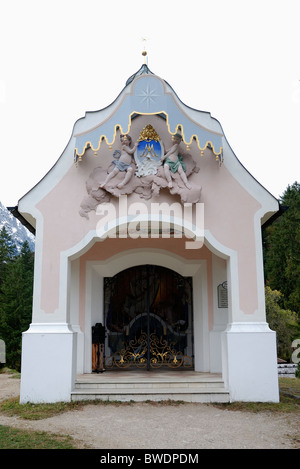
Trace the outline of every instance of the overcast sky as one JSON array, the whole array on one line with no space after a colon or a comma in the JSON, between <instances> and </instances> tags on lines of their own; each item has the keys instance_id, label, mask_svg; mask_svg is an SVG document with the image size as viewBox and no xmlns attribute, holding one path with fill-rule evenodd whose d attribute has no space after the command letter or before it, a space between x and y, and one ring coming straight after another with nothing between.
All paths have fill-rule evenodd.
<instances>
[{"instance_id":1,"label":"overcast sky","mask_svg":"<svg viewBox=\"0 0 300 469\"><path fill-rule=\"evenodd\" d=\"M125 86L127 78L137 71L143 63L144 37L150 70L170 84L183 103L196 109L210 112L221 124L227 140L239 160L266 189L278 198L290 184L300 179L300 4L299 0L243 0L154 0L150 1L90 0L0 0L0 201L7 206L12 206L42 178L62 154L71 136L74 123L88 111L99 110L111 104Z\"/></svg>"}]
</instances>

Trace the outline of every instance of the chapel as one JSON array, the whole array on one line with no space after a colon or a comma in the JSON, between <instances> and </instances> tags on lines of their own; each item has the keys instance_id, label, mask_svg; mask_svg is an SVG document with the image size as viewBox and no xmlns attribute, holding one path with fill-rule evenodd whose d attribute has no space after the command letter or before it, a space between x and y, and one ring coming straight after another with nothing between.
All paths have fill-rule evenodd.
<instances>
[{"instance_id":1,"label":"chapel","mask_svg":"<svg viewBox=\"0 0 300 469\"><path fill-rule=\"evenodd\" d=\"M218 120L209 113L193 109L182 102L168 82L151 72L145 63L126 82L124 88L110 105L98 111L88 112L76 122L65 150L42 180L19 200L17 212L36 233L33 312L30 327L22 336L21 402L53 402L79 399L146 400L178 399L192 402L279 401L275 331L271 331L266 321L261 227L279 211L279 203L244 167L233 152Z\"/></svg>"}]
</instances>

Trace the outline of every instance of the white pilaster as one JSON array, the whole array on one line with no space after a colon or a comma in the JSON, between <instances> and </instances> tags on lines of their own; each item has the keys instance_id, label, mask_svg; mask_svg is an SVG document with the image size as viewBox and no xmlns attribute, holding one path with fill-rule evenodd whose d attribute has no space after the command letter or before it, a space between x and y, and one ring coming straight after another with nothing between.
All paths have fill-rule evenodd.
<instances>
[{"instance_id":1,"label":"white pilaster","mask_svg":"<svg viewBox=\"0 0 300 469\"><path fill-rule=\"evenodd\" d=\"M70 401L70 394L75 381L76 355L76 335L66 323L58 324L32 324L29 330L23 333L22 344L21 380L20 399L20 403L24 403L29 402L34 403Z\"/></svg>"},{"instance_id":2,"label":"white pilaster","mask_svg":"<svg viewBox=\"0 0 300 469\"><path fill-rule=\"evenodd\" d=\"M277 363L276 340L276 333L270 330L267 323L250 323L232 323L228 325L226 330L222 334L222 345L223 377L225 384L229 391L231 401L274 402L279 402L278 378Z\"/></svg>"}]
</instances>

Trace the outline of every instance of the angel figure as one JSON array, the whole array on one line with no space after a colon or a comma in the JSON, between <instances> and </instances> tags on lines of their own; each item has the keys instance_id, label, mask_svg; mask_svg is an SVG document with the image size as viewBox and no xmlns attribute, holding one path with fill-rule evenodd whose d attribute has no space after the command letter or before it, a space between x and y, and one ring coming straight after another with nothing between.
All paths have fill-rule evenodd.
<instances>
[{"instance_id":1,"label":"angel figure","mask_svg":"<svg viewBox=\"0 0 300 469\"><path fill-rule=\"evenodd\" d=\"M120 189L126 185L130 180L132 176L134 168L132 166L132 157L139 143L136 143L131 149L132 140L130 136L121 134L120 136L121 146L122 146L121 150L116 150L113 155L115 159L111 162L116 166L108 175L105 180L100 186L102 188L115 176L121 171L126 173L124 178L122 182L116 186Z\"/></svg>"},{"instance_id":2,"label":"angel figure","mask_svg":"<svg viewBox=\"0 0 300 469\"><path fill-rule=\"evenodd\" d=\"M185 165L179 152L179 146L183 137L178 133L174 134L174 143L170 150L163 156L160 158L163 163L165 160L164 166L164 170L165 176L168 182L168 187L172 189L173 185L172 180L170 172L174 173L178 172L182 180L187 188L191 190L191 186L188 181L185 172Z\"/></svg>"}]
</instances>

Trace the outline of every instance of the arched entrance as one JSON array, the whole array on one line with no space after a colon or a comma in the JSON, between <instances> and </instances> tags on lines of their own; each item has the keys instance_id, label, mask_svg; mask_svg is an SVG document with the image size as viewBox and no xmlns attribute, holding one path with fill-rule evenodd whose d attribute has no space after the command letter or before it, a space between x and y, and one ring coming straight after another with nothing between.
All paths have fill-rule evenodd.
<instances>
[{"instance_id":1,"label":"arched entrance","mask_svg":"<svg viewBox=\"0 0 300 469\"><path fill-rule=\"evenodd\" d=\"M193 326L192 281L191 277L183 277L176 272L165 267L154 265L141 265L126 269L113 276L104 278L104 322L107 332L104 361L106 369L121 368L143 368L148 370L162 367L166 369L183 368L193 368Z\"/></svg>"}]
</instances>

